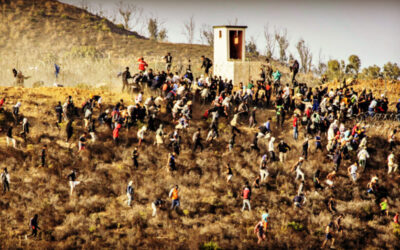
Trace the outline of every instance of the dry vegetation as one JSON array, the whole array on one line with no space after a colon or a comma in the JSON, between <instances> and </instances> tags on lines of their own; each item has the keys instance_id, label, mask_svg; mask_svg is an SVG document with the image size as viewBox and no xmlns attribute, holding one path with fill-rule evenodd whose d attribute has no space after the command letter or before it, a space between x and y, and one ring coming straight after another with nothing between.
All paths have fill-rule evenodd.
<instances>
[{"instance_id":1,"label":"dry vegetation","mask_svg":"<svg viewBox=\"0 0 400 250\"><path fill-rule=\"evenodd\" d=\"M137 57L144 55L152 68L163 69L160 56L169 50L175 58L176 66L186 65L189 54L197 67L200 54L211 57L212 49L206 46L181 44L158 43L141 38L105 20L72 6L44 0L30 1L15 0L10 1L0 0L0 50L2 57L0 64L0 84L9 85L13 82L11 68L16 67L32 77L27 82L29 87L36 81L44 81L47 86L53 83L53 62L59 63L62 68L60 83L80 88L34 88L30 89L0 87L0 97L7 97L6 112L0 113L0 166L8 167L11 177L11 191L0 198L0 248L111 248L118 249L132 247L149 249L170 248L195 249L203 247L207 249L228 248L257 249L253 227L265 208L270 212L270 228L262 248L319 248L324 236L324 227L333 218L326 205L329 196L336 196L338 212L344 213L344 236L337 240L337 245L344 249L379 248L393 249L399 246L400 229L392 226L389 219L378 216L379 208L373 198L365 196L366 185L371 176L376 173L388 191L391 211L400 210L398 176L387 178L385 164L387 149L385 141L389 129L397 125L392 123L378 124L368 127L369 147L372 157L369 168L356 186L347 177L345 167L340 170L337 189L314 193L311 178L316 168L321 168L323 178L333 166L321 152L311 156L305 167L306 181L305 191L310 191L305 208L300 211L293 210L292 201L298 186L289 170L301 152L301 145L292 140L289 121L284 130L273 132L278 139L283 138L293 147L286 164L275 163L269 168L270 174L267 184L253 191L252 212L241 212L240 190L246 180L253 181L258 172L259 157L248 149L253 131L248 130L237 138L236 147L232 153L225 152L230 130L223 119L220 123L221 137L205 151L195 155L189 147L192 134L197 127L207 128L208 123L200 118L207 106L196 105L195 117L187 134L183 136L183 149L177 161L178 171L171 174L165 170L168 147L152 148L154 133L147 135L145 144L140 148L139 170L133 169L130 154L137 143L136 128L121 133L122 143L118 148L112 143L111 132L106 126L98 127L99 142L89 145L87 151L78 155L76 141L83 130L81 121L76 121L72 148L65 143L65 124L61 124L60 132L54 125L55 120L54 107L56 103L71 95L78 106L91 94L100 94L107 105L115 104L122 97L128 105L133 103L130 96L107 91L120 84L116 74L127 65L133 66ZM22 102L21 112L33 124L27 144L18 138L18 150L5 146L5 130L12 120L10 109L18 101ZM157 196L167 200L168 190L175 184L179 184L181 191L181 209L174 213L167 209L152 218L150 204ZM23 239L29 232L28 221L35 213L39 214L39 225L42 229L37 240ZM70 197L67 175L72 168L78 169L78 179L84 182L77 187L74 197ZM130 179L134 179L135 197L132 209L125 205L125 187ZM49 144L48 167L40 168L40 151L43 144ZM226 185L224 164L228 161L233 167L234 174L233 183ZM259 110L258 122L264 122L268 116L273 116L273 110ZM160 117L168 132L173 130L169 115L163 113ZM287 81L288 71L283 65L273 64L284 73L283 83ZM370 87L380 93L381 83L374 81ZM310 82L311 77L300 75L300 81ZM395 88L388 90L394 98L397 93ZM22 125L18 125L13 134L18 135ZM107 87L86 89L100 84ZM262 153L266 151L266 144L262 142ZM344 166L348 166L351 161L345 161ZM366 85L357 85L360 89Z\"/></svg>"},{"instance_id":2,"label":"dry vegetation","mask_svg":"<svg viewBox=\"0 0 400 250\"><path fill-rule=\"evenodd\" d=\"M122 71L127 64L136 70L136 62L138 57L143 56L152 68L156 70L165 70L161 57L170 51L174 58L175 70L179 70L182 64L185 70L190 54L194 68L198 68L201 54L211 57L212 51L209 46L183 44L161 43L143 38L135 33L125 30L118 25L113 24L108 20L94 15L77 7L50 0L0 0L0 50L2 57L0 64L1 85L12 83L11 69L14 67L33 77L27 82L31 84L38 80L50 85L54 83L54 63L61 65L61 83L72 86L77 83L96 84L113 83L118 72Z\"/></svg>"},{"instance_id":3,"label":"dry vegetation","mask_svg":"<svg viewBox=\"0 0 400 250\"><path fill-rule=\"evenodd\" d=\"M178 158L178 171L171 174L166 171L165 166L168 151L167 147L153 148L154 131L147 136L145 144L140 148L140 170L135 170L132 166L130 155L137 142L136 127L129 132L123 130L121 147L117 147L112 143L111 132L104 126L98 128L99 141L89 145L87 152L77 155L76 143L82 129L81 121L76 121L72 149L64 143L65 134L64 130L59 131L54 125L55 116L53 110L54 105L69 95L73 96L76 104L82 103L90 94L100 94L108 105L114 103L122 97L127 104L133 103L127 95L119 95L98 89L88 90L69 88L37 88L33 89L1 88L1 96L7 96L6 110L18 101L22 101L21 113L28 118L33 125L27 145L19 138L18 149L6 147L3 133L0 145L0 159L3 166L8 166L11 177L11 191L0 198L0 240L2 248L21 247L25 248L66 247L91 248L98 247L119 248L136 247L157 249L166 246L170 248L197 248L205 246L227 248L258 248L253 230L254 223L258 220L263 209L268 209L271 216L267 240L261 247L278 248L318 248L322 242L324 226L334 217L328 212L326 204L328 197L335 196L338 202L337 208L339 213L344 213L344 236L338 239L337 245L343 248L396 248L400 236L389 220L378 215L379 209L374 199L365 195L366 185L372 174L377 173L384 186L388 191L391 211L399 210L398 177L386 177L385 161L387 149L385 138L389 129L397 125L389 123L367 128L370 138L369 147L372 157L369 167L355 186L347 176L344 167L339 172L339 186L333 191L326 189L318 194L312 191L312 173L319 167L324 177L333 165L320 153L311 156L305 168L308 202L302 211L293 211L292 200L298 186L289 170L301 151L301 146L294 142L288 134L290 125L288 121L284 131L275 131L274 136L284 139L295 148L289 155L289 160L286 164L274 163L270 168L271 175L267 184L253 191L252 212L240 212L241 200L239 194L245 180L252 181L258 173L258 156L249 150L250 131L246 129L245 135L239 136L236 147L232 153L226 153L223 149L229 139L229 128L221 121L221 138L202 153L194 154L188 146L192 134L197 126L206 129L207 123L200 118L202 111L197 112L189 132L183 136L184 146L181 154ZM181 186L181 210L174 212L163 210L155 219L151 215L150 204L157 196L167 200L168 191L175 183ZM24 240L24 236L29 233L28 220L35 213L39 214L41 231L37 240ZM78 179L82 181L73 197L69 197L69 188L66 176L72 168L78 169ZM132 209L125 205L125 187L130 178L134 180L135 197ZM39 168L39 155L43 144L49 144L49 167ZM234 171L233 184L226 185L223 166L226 162L230 162ZM9 113L0 113L0 124L3 131L11 120ZM162 114L160 118L169 132L173 129L168 115ZM263 122L272 111L259 111L258 122ZM344 166L350 165L350 161L345 161ZM20 126L13 133L18 134ZM263 153L267 146L261 146Z\"/></svg>"},{"instance_id":4,"label":"dry vegetation","mask_svg":"<svg viewBox=\"0 0 400 250\"><path fill-rule=\"evenodd\" d=\"M119 85L120 81L117 76L126 66L130 66L132 74L137 72L137 57L144 56L150 68L156 71L165 70L165 64L161 57L170 51L174 58L172 71L184 71L187 67L189 58L191 60L192 70L198 76L200 69L200 56L205 55L212 58L213 54L211 46L191 44L178 44L162 42L146 39L133 32L125 30L119 25L115 25L108 20L94 15L77 7L50 0L0 0L0 50L1 56L0 65L1 85L11 85L13 78L11 69L16 68L31 77L26 82L26 86L32 86L38 82L43 82L45 86L52 86L56 80L54 74L54 62L61 66L61 73L57 82L66 86L86 85L95 86L105 86L109 89ZM281 69L285 81L289 79L288 70L284 65L273 62L273 67ZM255 63L252 68L253 79L258 79L260 63ZM312 76L300 74L298 77L301 82L315 80ZM252 58L252 61L264 60L261 58Z\"/></svg>"},{"instance_id":5,"label":"dry vegetation","mask_svg":"<svg viewBox=\"0 0 400 250\"><path fill-rule=\"evenodd\" d=\"M389 104L389 109L395 110L395 106L399 99L400 87L400 81L390 80L377 79L375 80L355 80L352 84L348 85L349 88L353 88L355 91L360 92L364 90L368 91L372 90L378 98L383 94L388 98ZM343 84L339 82L335 81L323 85L332 88L339 88L343 86Z\"/></svg>"}]
</instances>

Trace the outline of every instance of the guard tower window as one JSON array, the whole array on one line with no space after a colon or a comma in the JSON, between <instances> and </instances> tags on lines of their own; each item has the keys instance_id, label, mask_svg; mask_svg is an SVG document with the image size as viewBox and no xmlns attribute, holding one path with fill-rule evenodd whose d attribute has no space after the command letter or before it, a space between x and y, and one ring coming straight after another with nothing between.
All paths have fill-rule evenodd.
<instances>
[{"instance_id":1,"label":"guard tower window","mask_svg":"<svg viewBox=\"0 0 400 250\"><path fill-rule=\"evenodd\" d=\"M229 43L230 47L229 52L229 58L232 59L242 59L242 52L243 32L240 30L230 30L229 33Z\"/></svg>"},{"instance_id":2,"label":"guard tower window","mask_svg":"<svg viewBox=\"0 0 400 250\"><path fill-rule=\"evenodd\" d=\"M222 31L220 29L219 34L219 38L222 38Z\"/></svg>"}]
</instances>

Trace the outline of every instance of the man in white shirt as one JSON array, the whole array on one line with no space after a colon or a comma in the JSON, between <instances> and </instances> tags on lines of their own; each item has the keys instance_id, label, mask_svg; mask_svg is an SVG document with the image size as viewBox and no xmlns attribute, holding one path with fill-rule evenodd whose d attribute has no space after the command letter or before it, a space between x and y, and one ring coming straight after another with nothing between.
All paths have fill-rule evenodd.
<instances>
[{"instance_id":1,"label":"man in white shirt","mask_svg":"<svg viewBox=\"0 0 400 250\"><path fill-rule=\"evenodd\" d=\"M287 84L285 88L283 90L283 96L282 96L284 99L288 97L289 97L290 93L290 91L289 84Z\"/></svg>"},{"instance_id":2,"label":"man in white shirt","mask_svg":"<svg viewBox=\"0 0 400 250\"><path fill-rule=\"evenodd\" d=\"M374 117L375 110L374 110L377 105L377 100L376 102L375 97L371 102L368 108L369 115L372 117L373 115Z\"/></svg>"},{"instance_id":3,"label":"man in white shirt","mask_svg":"<svg viewBox=\"0 0 400 250\"><path fill-rule=\"evenodd\" d=\"M358 154L358 158L360 167L361 167L363 173L365 170L367 157L368 159L370 156L366 148L367 147L362 147Z\"/></svg>"},{"instance_id":4,"label":"man in white shirt","mask_svg":"<svg viewBox=\"0 0 400 250\"><path fill-rule=\"evenodd\" d=\"M388 157L387 162L388 160L388 173L389 175L392 171L395 172L397 171L398 166L395 162L395 157L394 152L391 152Z\"/></svg>"},{"instance_id":5,"label":"man in white shirt","mask_svg":"<svg viewBox=\"0 0 400 250\"><path fill-rule=\"evenodd\" d=\"M358 178L358 175L357 171L358 167L358 163L357 162L355 163L348 168L348 172L354 183Z\"/></svg>"},{"instance_id":6,"label":"man in white shirt","mask_svg":"<svg viewBox=\"0 0 400 250\"><path fill-rule=\"evenodd\" d=\"M180 98L181 97L184 95L184 92L186 89L185 85L181 84L180 85L177 90L177 94Z\"/></svg>"},{"instance_id":7,"label":"man in white shirt","mask_svg":"<svg viewBox=\"0 0 400 250\"><path fill-rule=\"evenodd\" d=\"M178 117L179 112L183 109L182 102L181 100L178 100L174 105L172 109L172 115L174 119L177 119Z\"/></svg>"},{"instance_id":8,"label":"man in white shirt","mask_svg":"<svg viewBox=\"0 0 400 250\"><path fill-rule=\"evenodd\" d=\"M265 181L269 175L268 171L267 162L267 156L268 155L264 154L261 160L260 165L260 170L261 182Z\"/></svg>"},{"instance_id":9,"label":"man in white shirt","mask_svg":"<svg viewBox=\"0 0 400 250\"><path fill-rule=\"evenodd\" d=\"M275 161L275 156L274 147L275 137L271 137L270 141L269 142L268 149L270 156L271 160L274 161Z\"/></svg>"},{"instance_id":10,"label":"man in white shirt","mask_svg":"<svg viewBox=\"0 0 400 250\"><path fill-rule=\"evenodd\" d=\"M329 93L329 98L333 98L335 95L335 93L332 88Z\"/></svg>"},{"instance_id":11,"label":"man in white shirt","mask_svg":"<svg viewBox=\"0 0 400 250\"><path fill-rule=\"evenodd\" d=\"M10 179L9 172L8 174L7 168L4 168L4 171L1 173L0 178L2 180L3 186L3 194L5 194L7 190L10 191L9 185Z\"/></svg>"},{"instance_id":12,"label":"man in white shirt","mask_svg":"<svg viewBox=\"0 0 400 250\"><path fill-rule=\"evenodd\" d=\"M136 104L140 103L139 104L143 101L143 92L141 92L136 96L135 100Z\"/></svg>"},{"instance_id":13,"label":"man in white shirt","mask_svg":"<svg viewBox=\"0 0 400 250\"><path fill-rule=\"evenodd\" d=\"M304 162L304 158L302 157L300 157L298 161L292 168L291 171L295 171L296 173L296 181L300 176L303 182L304 180L304 174L301 169L302 165Z\"/></svg>"}]
</instances>

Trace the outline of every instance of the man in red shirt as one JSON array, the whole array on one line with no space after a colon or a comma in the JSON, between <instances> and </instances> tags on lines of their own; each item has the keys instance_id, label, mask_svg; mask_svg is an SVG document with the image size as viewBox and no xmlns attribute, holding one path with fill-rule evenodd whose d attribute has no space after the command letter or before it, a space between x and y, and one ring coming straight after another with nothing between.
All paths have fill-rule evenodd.
<instances>
[{"instance_id":1,"label":"man in red shirt","mask_svg":"<svg viewBox=\"0 0 400 250\"><path fill-rule=\"evenodd\" d=\"M113 132L113 138L116 145L118 145L119 141L119 131L122 126L119 122L114 129Z\"/></svg>"},{"instance_id":2,"label":"man in red shirt","mask_svg":"<svg viewBox=\"0 0 400 250\"><path fill-rule=\"evenodd\" d=\"M296 114L294 115L293 124L293 137L296 141L298 138L298 115Z\"/></svg>"},{"instance_id":3,"label":"man in red shirt","mask_svg":"<svg viewBox=\"0 0 400 250\"><path fill-rule=\"evenodd\" d=\"M139 71L143 72L145 71L147 66L149 65L145 62L143 57L142 57L138 59L139 65L138 70L139 68Z\"/></svg>"},{"instance_id":4,"label":"man in red shirt","mask_svg":"<svg viewBox=\"0 0 400 250\"><path fill-rule=\"evenodd\" d=\"M1 99L0 102L0 113L3 109L3 106L5 101L5 97Z\"/></svg>"},{"instance_id":5,"label":"man in red shirt","mask_svg":"<svg viewBox=\"0 0 400 250\"><path fill-rule=\"evenodd\" d=\"M243 202L242 213L247 205L248 208L250 212L251 210L250 200L251 194L251 189L247 181L245 185L243 188L242 193Z\"/></svg>"},{"instance_id":6,"label":"man in red shirt","mask_svg":"<svg viewBox=\"0 0 400 250\"><path fill-rule=\"evenodd\" d=\"M311 117L311 108L309 107L308 106L305 112L306 115L309 120Z\"/></svg>"}]
</instances>

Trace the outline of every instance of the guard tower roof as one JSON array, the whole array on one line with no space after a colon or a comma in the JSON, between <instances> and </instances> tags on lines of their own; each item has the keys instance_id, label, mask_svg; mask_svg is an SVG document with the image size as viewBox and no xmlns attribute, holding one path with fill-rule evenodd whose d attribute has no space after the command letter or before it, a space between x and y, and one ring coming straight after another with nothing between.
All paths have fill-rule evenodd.
<instances>
[{"instance_id":1,"label":"guard tower roof","mask_svg":"<svg viewBox=\"0 0 400 250\"><path fill-rule=\"evenodd\" d=\"M235 28L246 29L247 27L248 26L244 26L228 25L217 25L212 27L215 29L216 28Z\"/></svg>"}]
</instances>

